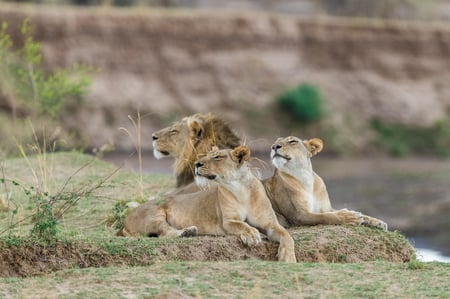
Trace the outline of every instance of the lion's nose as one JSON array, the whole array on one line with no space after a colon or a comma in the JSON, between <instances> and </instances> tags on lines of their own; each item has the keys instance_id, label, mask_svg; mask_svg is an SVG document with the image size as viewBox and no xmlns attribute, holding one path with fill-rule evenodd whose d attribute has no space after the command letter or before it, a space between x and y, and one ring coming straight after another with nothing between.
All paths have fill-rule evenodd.
<instances>
[{"instance_id":1,"label":"lion's nose","mask_svg":"<svg viewBox=\"0 0 450 299\"><path fill-rule=\"evenodd\" d=\"M154 134L152 134L152 138L154 141L158 139L158 138L159 137Z\"/></svg>"},{"instance_id":2,"label":"lion's nose","mask_svg":"<svg viewBox=\"0 0 450 299\"><path fill-rule=\"evenodd\" d=\"M273 150L277 150L281 148L282 146L278 144L273 144L272 147Z\"/></svg>"},{"instance_id":3,"label":"lion's nose","mask_svg":"<svg viewBox=\"0 0 450 299\"><path fill-rule=\"evenodd\" d=\"M204 164L204 163L198 161L198 162L195 163L195 167L198 168L202 167Z\"/></svg>"}]
</instances>

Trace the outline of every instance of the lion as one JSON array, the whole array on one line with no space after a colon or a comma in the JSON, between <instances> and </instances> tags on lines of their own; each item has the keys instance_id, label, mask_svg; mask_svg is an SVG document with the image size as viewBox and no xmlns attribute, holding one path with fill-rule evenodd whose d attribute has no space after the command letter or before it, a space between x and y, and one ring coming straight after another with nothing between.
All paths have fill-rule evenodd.
<instances>
[{"instance_id":1,"label":"lion","mask_svg":"<svg viewBox=\"0 0 450 299\"><path fill-rule=\"evenodd\" d=\"M210 113L206 114L197 114L183 118L182 120L176 122L171 126L152 133L154 153L154 157L158 159L165 157L175 157L174 170L176 177L176 187L186 186L194 181L194 162L198 159L200 155L206 154L214 146L221 148L234 148L241 144L240 139L224 121L213 114Z\"/></svg>"},{"instance_id":2,"label":"lion","mask_svg":"<svg viewBox=\"0 0 450 299\"><path fill-rule=\"evenodd\" d=\"M278 138L272 146L270 155L272 163L276 168L273 176L263 181L267 194L278 217L281 224L286 227L302 225L333 224L339 224L362 225L380 228L386 231L388 227L386 223L378 219L364 215L358 212L345 209L337 210L332 208L329 196L324 181L312 170L311 158L323 150L323 141L317 138L306 140L302 140L296 137L290 136L291 137Z\"/></svg>"},{"instance_id":3,"label":"lion","mask_svg":"<svg viewBox=\"0 0 450 299\"><path fill-rule=\"evenodd\" d=\"M124 226L116 235L123 236L134 236L139 235L165 237L184 237L200 235L222 235L229 234L238 236L245 246L253 246L261 242L260 231L267 235L268 239L279 243L278 254L278 260L288 262L296 262L293 239L286 229L280 225L270 203L262 183L252 172L247 163L250 157L250 149L245 146L240 146L233 149L222 149L215 148L195 163L195 181L203 190L194 193L186 194L167 195L159 205L154 201L150 201L132 210L126 218Z\"/></svg>"}]
</instances>

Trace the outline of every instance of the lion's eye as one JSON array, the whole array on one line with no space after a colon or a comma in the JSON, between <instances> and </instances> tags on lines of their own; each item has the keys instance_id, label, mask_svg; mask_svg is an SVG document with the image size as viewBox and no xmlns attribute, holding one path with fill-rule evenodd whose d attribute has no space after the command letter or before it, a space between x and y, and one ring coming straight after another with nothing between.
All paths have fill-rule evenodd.
<instances>
[{"instance_id":1,"label":"lion's eye","mask_svg":"<svg viewBox=\"0 0 450 299\"><path fill-rule=\"evenodd\" d=\"M296 140L290 140L289 143L291 144L295 144L299 142Z\"/></svg>"},{"instance_id":2,"label":"lion's eye","mask_svg":"<svg viewBox=\"0 0 450 299\"><path fill-rule=\"evenodd\" d=\"M178 131L174 129L175 130L171 130L170 133L171 134L177 134L178 132Z\"/></svg>"},{"instance_id":3,"label":"lion's eye","mask_svg":"<svg viewBox=\"0 0 450 299\"><path fill-rule=\"evenodd\" d=\"M212 158L215 160L221 160L223 157L219 155L217 155Z\"/></svg>"}]
</instances>

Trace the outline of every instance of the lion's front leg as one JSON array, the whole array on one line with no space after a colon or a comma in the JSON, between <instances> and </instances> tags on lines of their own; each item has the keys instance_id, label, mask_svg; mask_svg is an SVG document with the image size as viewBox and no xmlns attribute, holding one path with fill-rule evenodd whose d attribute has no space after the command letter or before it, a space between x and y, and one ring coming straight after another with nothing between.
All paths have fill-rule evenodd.
<instances>
[{"instance_id":1,"label":"lion's front leg","mask_svg":"<svg viewBox=\"0 0 450 299\"><path fill-rule=\"evenodd\" d=\"M296 262L296 259L294 247L294 241L292 237L289 233L285 228L278 224L272 226L269 228L263 228L266 232L268 238L272 241L276 242L280 244L278 250L277 256L279 261L294 263Z\"/></svg>"},{"instance_id":2,"label":"lion's front leg","mask_svg":"<svg viewBox=\"0 0 450 299\"><path fill-rule=\"evenodd\" d=\"M261 237L259 232L256 228L252 227L246 223L238 220L224 220L223 225L224 230L227 234L231 234L239 236L244 245L249 246L253 246L259 244L261 241Z\"/></svg>"},{"instance_id":3,"label":"lion's front leg","mask_svg":"<svg viewBox=\"0 0 450 299\"><path fill-rule=\"evenodd\" d=\"M280 261L295 263L296 261L294 241L292 237L286 229L282 226L278 222L275 214L271 208L269 204L265 206L263 201L261 206L265 209L259 210L253 210L249 217L248 216L249 223L261 229L267 236L269 240L275 242L279 243L278 252L277 254L279 262Z\"/></svg>"}]
</instances>

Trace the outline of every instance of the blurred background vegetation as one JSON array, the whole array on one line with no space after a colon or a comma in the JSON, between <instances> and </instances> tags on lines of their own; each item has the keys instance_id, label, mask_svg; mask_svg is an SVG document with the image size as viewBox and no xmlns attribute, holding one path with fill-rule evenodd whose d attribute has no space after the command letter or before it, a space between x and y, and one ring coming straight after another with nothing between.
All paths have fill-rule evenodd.
<instances>
[{"instance_id":1,"label":"blurred background vegetation","mask_svg":"<svg viewBox=\"0 0 450 299\"><path fill-rule=\"evenodd\" d=\"M10 36L7 32L8 26L6 22L1 23L0 40L0 94L7 102L5 109L0 110L2 145L0 149L2 156L14 156L20 153L19 148L23 145L33 144L37 142L46 150L56 150L76 148L81 145L68 135L70 131L61 132L61 125L64 121L64 115L81 102L89 84L88 68L80 65L75 65L70 69L62 69L46 73L42 67L42 57L40 44L33 40L33 33L28 20L24 20L20 29L23 44L19 46L14 44ZM66 140L66 143L60 143L59 140Z\"/></svg>"}]
</instances>

